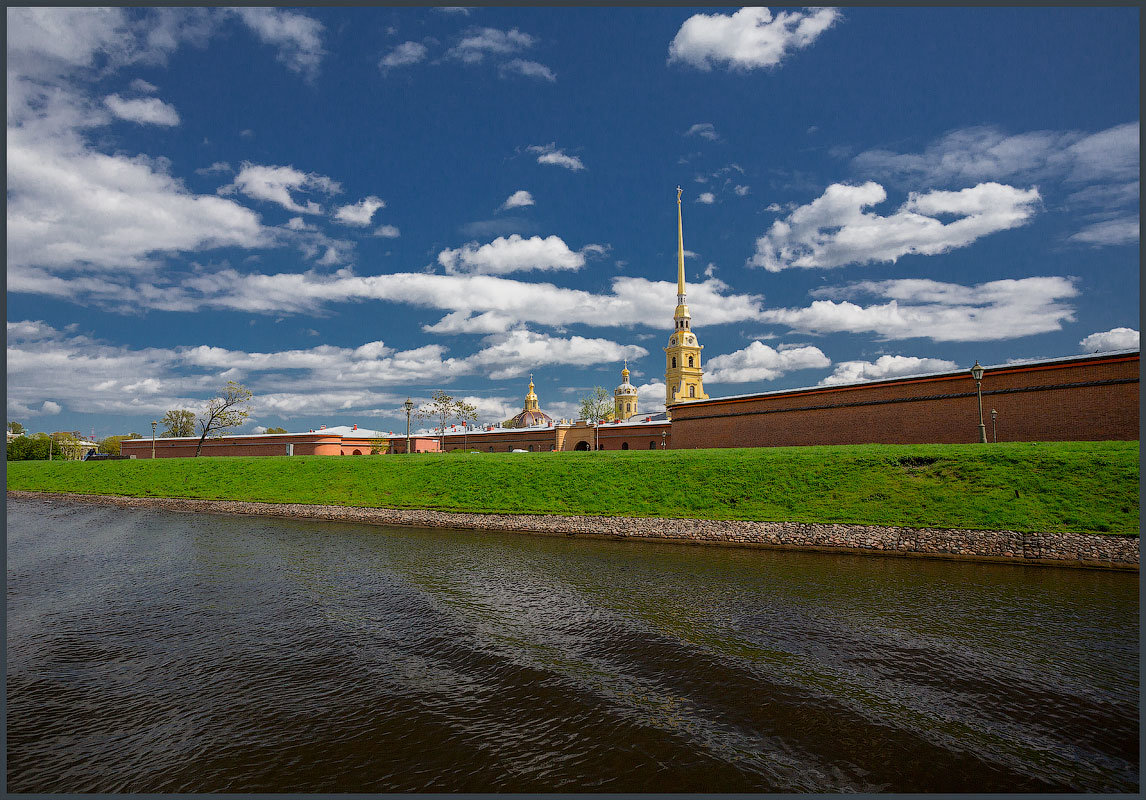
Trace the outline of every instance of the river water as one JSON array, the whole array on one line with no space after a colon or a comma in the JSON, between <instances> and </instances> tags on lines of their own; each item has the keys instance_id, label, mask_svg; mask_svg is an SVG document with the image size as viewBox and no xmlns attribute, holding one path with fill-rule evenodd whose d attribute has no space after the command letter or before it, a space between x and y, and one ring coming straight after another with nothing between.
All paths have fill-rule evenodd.
<instances>
[{"instance_id":1,"label":"river water","mask_svg":"<svg viewBox=\"0 0 1146 800\"><path fill-rule=\"evenodd\" d=\"M874 791L1137 791L1139 783L1138 575L1111 572L374 526L113 508L62 501L9 501L7 512L7 789L20 792L543 791L703 792Z\"/></svg>"}]
</instances>

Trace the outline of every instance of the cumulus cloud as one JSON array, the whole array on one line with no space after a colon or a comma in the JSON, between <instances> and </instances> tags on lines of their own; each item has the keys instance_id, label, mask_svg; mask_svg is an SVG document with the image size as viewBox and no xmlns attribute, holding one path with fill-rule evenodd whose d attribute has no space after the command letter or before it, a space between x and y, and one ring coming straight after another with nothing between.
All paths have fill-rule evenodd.
<instances>
[{"instance_id":1,"label":"cumulus cloud","mask_svg":"<svg viewBox=\"0 0 1146 800\"><path fill-rule=\"evenodd\" d=\"M836 385L878 380L890 378L956 370L958 366L955 362L941 359L883 355L874 362L858 360L838 363L833 373L821 380L819 385Z\"/></svg>"},{"instance_id":2,"label":"cumulus cloud","mask_svg":"<svg viewBox=\"0 0 1146 800\"><path fill-rule=\"evenodd\" d=\"M780 347L774 348L754 340L747 347L735 352L714 357L709 360L706 367L705 380L711 383L738 383L774 380L789 372L801 369L822 368L830 365L831 361L819 348L812 346Z\"/></svg>"},{"instance_id":3,"label":"cumulus cloud","mask_svg":"<svg viewBox=\"0 0 1146 800\"><path fill-rule=\"evenodd\" d=\"M357 203L343 206L335 210L334 217L337 221L347 225L362 226L369 225L375 212L386 205L384 201L374 196L368 196Z\"/></svg>"},{"instance_id":4,"label":"cumulus cloud","mask_svg":"<svg viewBox=\"0 0 1146 800\"><path fill-rule=\"evenodd\" d=\"M290 211L298 213L322 214L322 206L308 199L305 206L295 202L291 192L318 191L329 195L341 192L341 184L327 177L313 173L305 173L290 166L266 166L243 162L240 170L232 182L217 191L221 194L230 194L237 191L251 198L275 203Z\"/></svg>"},{"instance_id":5,"label":"cumulus cloud","mask_svg":"<svg viewBox=\"0 0 1146 800\"><path fill-rule=\"evenodd\" d=\"M719 140L719 135L716 131L714 125L708 122L693 124L684 135L688 136L699 136L708 140L713 141Z\"/></svg>"},{"instance_id":6,"label":"cumulus cloud","mask_svg":"<svg viewBox=\"0 0 1146 800\"><path fill-rule=\"evenodd\" d=\"M400 235L400 231L398 227L386 224L376 228L373 235L384 238L398 238Z\"/></svg>"},{"instance_id":7,"label":"cumulus cloud","mask_svg":"<svg viewBox=\"0 0 1146 800\"><path fill-rule=\"evenodd\" d=\"M532 46L535 41L533 37L514 28L508 31L487 27L470 29L454 48L447 52L447 56L459 59L465 63L479 63L487 54L504 55L511 54Z\"/></svg>"},{"instance_id":8,"label":"cumulus cloud","mask_svg":"<svg viewBox=\"0 0 1146 800\"><path fill-rule=\"evenodd\" d=\"M499 210L506 210L514 208L525 207L535 205L534 200L530 192L526 190L517 190L508 197L505 202L501 205Z\"/></svg>"},{"instance_id":9,"label":"cumulus cloud","mask_svg":"<svg viewBox=\"0 0 1146 800\"><path fill-rule=\"evenodd\" d=\"M742 8L730 16L722 14L696 14L684 22L669 46L669 62L682 62L707 72L715 66L723 66L736 70L749 70L776 66L793 51L808 47L840 17L837 9L825 8L803 11L783 11L774 16L767 7Z\"/></svg>"},{"instance_id":10,"label":"cumulus cloud","mask_svg":"<svg viewBox=\"0 0 1146 800\"><path fill-rule=\"evenodd\" d=\"M195 173L199 175L207 175L233 172L233 169L229 163L220 161L221 162L214 162L207 167L195 169Z\"/></svg>"},{"instance_id":11,"label":"cumulus cloud","mask_svg":"<svg viewBox=\"0 0 1146 800\"><path fill-rule=\"evenodd\" d=\"M480 246L472 242L455 249L445 249L438 255L438 261L446 270L447 274L505 274L513 272L535 270L577 270L585 264L585 257L582 253L572 251L560 237L553 235L545 238L535 236L525 239L516 233L508 237L498 237L491 242Z\"/></svg>"},{"instance_id":12,"label":"cumulus cloud","mask_svg":"<svg viewBox=\"0 0 1146 800\"><path fill-rule=\"evenodd\" d=\"M36 405L45 413L58 413L61 402L94 412L142 415L162 414L168 408L199 409L227 377L240 376L254 393L253 412L285 417L349 412L397 418L404 394L377 392L375 386L448 382L460 376L488 375L496 379L518 377L533 368L551 364L593 366L603 362L648 355L643 348L583 337L560 338L521 329L486 337L480 348L467 357L452 357L441 345L428 345L410 350L398 350L376 340L354 347L320 346L271 352L252 352L209 345L141 349L110 345L88 337L54 329L36 320L8 323L9 411L26 415Z\"/></svg>"},{"instance_id":13,"label":"cumulus cloud","mask_svg":"<svg viewBox=\"0 0 1146 800\"><path fill-rule=\"evenodd\" d=\"M818 290L812 296L839 298L874 295L888 302L864 306L847 299L816 300L804 308L767 309L758 316L761 321L785 325L795 330L812 333L873 333L885 340L928 338L934 341L988 341L1003 340L1060 330L1063 322L1074 322L1074 309L1066 300L1078 295L1072 279L1058 277L1032 277L994 281L971 286L920 279L904 279L858 283L843 287Z\"/></svg>"},{"instance_id":14,"label":"cumulus cloud","mask_svg":"<svg viewBox=\"0 0 1146 800\"><path fill-rule=\"evenodd\" d=\"M104 99L104 103L115 116L121 119L142 124L152 124L169 127L179 125L180 121L179 115L174 107L157 98L125 99L116 94L111 94Z\"/></svg>"},{"instance_id":15,"label":"cumulus cloud","mask_svg":"<svg viewBox=\"0 0 1146 800\"><path fill-rule=\"evenodd\" d=\"M1124 327L1117 327L1107 331L1091 334L1079 342L1081 348L1087 352L1100 352L1125 349L1137 349L1140 345L1140 335L1138 330Z\"/></svg>"},{"instance_id":16,"label":"cumulus cloud","mask_svg":"<svg viewBox=\"0 0 1146 800\"><path fill-rule=\"evenodd\" d=\"M964 247L985 236L1022 225L1034 215L1041 197L1036 187L1026 190L991 182L957 191L933 191L923 194L911 193L906 201L893 215L881 216L863 210L886 200L884 187L871 181L859 186L832 183L821 197L792 211L786 219L774 221L767 234L757 239L755 256L747 263L774 272L793 267L822 268L877 262L893 262L907 254L933 255ZM951 222L943 222L939 216L956 216Z\"/></svg>"},{"instance_id":17,"label":"cumulus cloud","mask_svg":"<svg viewBox=\"0 0 1146 800\"><path fill-rule=\"evenodd\" d=\"M586 169L579 157L566 155L561 149L556 148L555 142L547 145L532 145L527 148L530 152L538 153L537 164L560 166L575 171Z\"/></svg>"},{"instance_id":18,"label":"cumulus cloud","mask_svg":"<svg viewBox=\"0 0 1146 800\"><path fill-rule=\"evenodd\" d=\"M703 192L698 195L696 202L704 204L711 204L715 203L715 194L711 192Z\"/></svg>"},{"instance_id":19,"label":"cumulus cloud","mask_svg":"<svg viewBox=\"0 0 1146 800\"><path fill-rule=\"evenodd\" d=\"M277 59L291 70L312 79L316 76L325 52L322 45L323 24L317 20L302 13L270 7L243 7L231 9L262 42L277 49Z\"/></svg>"},{"instance_id":20,"label":"cumulus cloud","mask_svg":"<svg viewBox=\"0 0 1146 800\"><path fill-rule=\"evenodd\" d=\"M397 46L379 61L379 68L386 69L412 65L425 60L427 56L427 48L423 44L413 41L407 41Z\"/></svg>"},{"instance_id":21,"label":"cumulus cloud","mask_svg":"<svg viewBox=\"0 0 1146 800\"><path fill-rule=\"evenodd\" d=\"M499 66L499 73L503 76L510 74L515 74L523 76L552 82L556 82L556 76L550 68L539 62L517 58L509 61Z\"/></svg>"},{"instance_id":22,"label":"cumulus cloud","mask_svg":"<svg viewBox=\"0 0 1146 800\"><path fill-rule=\"evenodd\" d=\"M227 246L251 248L269 243L257 214L227 199L192 194L166 172L165 164L142 157L111 156L92 151L71 136L42 137L35 127L9 127L7 152L8 200L7 228L9 268L31 265L48 268L135 269L152 266L154 255Z\"/></svg>"},{"instance_id":23,"label":"cumulus cloud","mask_svg":"<svg viewBox=\"0 0 1146 800\"><path fill-rule=\"evenodd\" d=\"M153 93L158 91L158 87L151 83L145 80L137 78L137 79L132 80L129 86L134 91L142 93Z\"/></svg>"}]
</instances>

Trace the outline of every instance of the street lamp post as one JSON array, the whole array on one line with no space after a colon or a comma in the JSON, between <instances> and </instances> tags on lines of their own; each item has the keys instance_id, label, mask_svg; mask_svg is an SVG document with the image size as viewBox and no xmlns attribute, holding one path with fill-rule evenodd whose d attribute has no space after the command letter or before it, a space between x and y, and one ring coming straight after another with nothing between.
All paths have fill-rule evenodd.
<instances>
[{"instance_id":1,"label":"street lamp post","mask_svg":"<svg viewBox=\"0 0 1146 800\"><path fill-rule=\"evenodd\" d=\"M155 459L156 455L156 437L157 421L152 420L151 425L153 431L152 444L152 459Z\"/></svg>"},{"instance_id":2,"label":"street lamp post","mask_svg":"<svg viewBox=\"0 0 1146 800\"><path fill-rule=\"evenodd\" d=\"M662 449L667 449L667 432L662 430Z\"/></svg>"},{"instance_id":3,"label":"street lamp post","mask_svg":"<svg viewBox=\"0 0 1146 800\"><path fill-rule=\"evenodd\" d=\"M413 406L412 400L408 397L403 406L406 412L407 418L406 443L406 454L410 454L410 419Z\"/></svg>"},{"instance_id":4,"label":"street lamp post","mask_svg":"<svg viewBox=\"0 0 1146 800\"><path fill-rule=\"evenodd\" d=\"M984 369L976 360L970 371L972 376L976 383L977 387L978 408L979 416L979 443L987 443L983 414L981 392L981 381L984 373Z\"/></svg>"},{"instance_id":5,"label":"street lamp post","mask_svg":"<svg viewBox=\"0 0 1146 800\"><path fill-rule=\"evenodd\" d=\"M997 443L997 434L996 421L998 413L995 409L991 409L990 413L992 420L992 427L993 439L994 443Z\"/></svg>"}]
</instances>

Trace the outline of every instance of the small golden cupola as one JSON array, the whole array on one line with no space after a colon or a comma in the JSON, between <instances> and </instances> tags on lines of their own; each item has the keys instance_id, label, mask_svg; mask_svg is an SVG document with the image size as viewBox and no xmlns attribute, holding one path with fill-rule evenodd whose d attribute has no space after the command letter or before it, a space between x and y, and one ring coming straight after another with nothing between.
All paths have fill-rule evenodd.
<instances>
[{"instance_id":1,"label":"small golden cupola","mask_svg":"<svg viewBox=\"0 0 1146 800\"><path fill-rule=\"evenodd\" d=\"M622 374L623 382L614 390L615 404L614 419L621 421L625 420L637 414L637 390L630 382L630 372L627 367L627 359Z\"/></svg>"},{"instance_id":2,"label":"small golden cupola","mask_svg":"<svg viewBox=\"0 0 1146 800\"><path fill-rule=\"evenodd\" d=\"M509 421L506 427L518 428L531 427L541 425L552 425L552 417L540 410L538 398L535 392L533 376L531 372L528 392L525 398L523 410Z\"/></svg>"},{"instance_id":3,"label":"small golden cupola","mask_svg":"<svg viewBox=\"0 0 1146 800\"><path fill-rule=\"evenodd\" d=\"M701 346L691 328L691 318L686 301L684 267L683 229L681 205L682 190L678 185L677 190L678 216L678 274L677 303L674 314L674 329L666 349L666 371L665 375L666 393L666 411L672 404L694 400L709 399L703 389L701 361Z\"/></svg>"}]
</instances>

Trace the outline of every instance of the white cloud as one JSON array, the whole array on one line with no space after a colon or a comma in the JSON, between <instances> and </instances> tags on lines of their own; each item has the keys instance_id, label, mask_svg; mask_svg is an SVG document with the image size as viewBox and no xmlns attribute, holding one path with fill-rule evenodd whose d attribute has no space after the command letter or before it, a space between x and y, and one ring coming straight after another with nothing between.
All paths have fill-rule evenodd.
<instances>
[{"instance_id":1,"label":"white cloud","mask_svg":"<svg viewBox=\"0 0 1146 800\"><path fill-rule=\"evenodd\" d=\"M164 126L175 126L180 124L180 118L175 108L157 98L124 99L115 93L104 98L104 103L115 116L121 119L142 124L152 124Z\"/></svg>"},{"instance_id":2,"label":"white cloud","mask_svg":"<svg viewBox=\"0 0 1146 800\"><path fill-rule=\"evenodd\" d=\"M714 193L710 192L703 192L698 195L696 202L704 204L711 204L715 203L715 197Z\"/></svg>"},{"instance_id":3,"label":"white cloud","mask_svg":"<svg viewBox=\"0 0 1146 800\"><path fill-rule=\"evenodd\" d=\"M158 87L145 80L139 78L132 80L129 86L132 90L142 93L153 93L158 91Z\"/></svg>"},{"instance_id":4,"label":"white cloud","mask_svg":"<svg viewBox=\"0 0 1146 800\"><path fill-rule=\"evenodd\" d=\"M413 41L408 41L399 45L379 61L379 67L385 69L415 64L427 59L427 49L423 44Z\"/></svg>"},{"instance_id":5,"label":"white cloud","mask_svg":"<svg viewBox=\"0 0 1146 800\"><path fill-rule=\"evenodd\" d=\"M297 203L291 195L291 191L318 191L331 195L341 191L340 184L327 177L312 173L305 173L288 166L266 166L243 162L240 171L231 183L217 190L221 194L229 194L237 191L251 198L275 203L290 211L313 214L322 213L322 206L310 200L303 206Z\"/></svg>"},{"instance_id":6,"label":"white cloud","mask_svg":"<svg viewBox=\"0 0 1146 800\"><path fill-rule=\"evenodd\" d=\"M1081 348L1087 352L1101 352L1115 350L1140 348L1140 335L1138 330L1124 327L1117 327L1110 330L1089 335L1079 342Z\"/></svg>"},{"instance_id":7,"label":"white cloud","mask_svg":"<svg viewBox=\"0 0 1146 800\"><path fill-rule=\"evenodd\" d=\"M343 224L359 226L368 226L375 212L386 205L384 201L374 196L368 196L357 203L339 207L334 214L334 218Z\"/></svg>"},{"instance_id":8,"label":"white cloud","mask_svg":"<svg viewBox=\"0 0 1146 800\"><path fill-rule=\"evenodd\" d=\"M530 152L538 153L537 163L547 165L557 165L575 171L585 169L585 166L577 156L569 156L555 146L555 142L544 146L532 145L527 148Z\"/></svg>"},{"instance_id":9,"label":"white cloud","mask_svg":"<svg viewBox=\"0 0 1146 800\"><path fill-rule=\"evenodd\" d=\"M706 72L716 66L726 66L739 71L776 66L793 51L810 45L839 18L839 12L831 7L805 11L783 11L774 16L766 7L742 8L730 16L721 14L697 14L684 21L669 47L669 62L682 61Z\"/></svg>"},{"instance_id":10,"label":"white cloud","mask_svg":"<svg viewBox=\"0 0 1146 800\"><path fill-rule=\"evenodd\" d=\"M735 185L734 190L735 194L742 197L745 196L749 193L750 187L746 185Z\"/></svg>"},{"instance_id":11,"label":"white cloud","mask_svg":"<svg viewBox=\"0 0 1146 800\"><path fill-rule=\"evenodd\" d=\"M400 231L398 227L386 224L376 228L373 235L384 238L398 238L400 235Z\"/></svg>"},{"instance_id":12,"label":"white cloud","mask_svg":"<svg viewBox=\"0 0 1146 800\"><path fill-rule=\"evenodd\" d=\"M707 123L697 123L692 125L685 134L687 136L699 136L708 140L713 141L719 140L719 135L716 131L714 125L706 122Z\"/></svg>"},{"instance_id":13,"label":"white cloud","mask_svg":"<svg viewBox=\"0 0 1146 800\"><path fill-rule=\"evenodd\" d=\"M277 59L291 70L313 79L317 74L322 58L325 54L322 44L323 25L318 20L297 12L265 7L244 7L231 9L263 42L278 49Z\"/></svg>"},{"instance_id":14,"label":"white cloud","mask_svg":"<svg viewBox=\"0 0 1146 800\"><path fill-rule=\"evenodd\" d=\"M767 233L756 241L757 253L748 263L775 272L791 267L824 268L875 262L894 262L905 254L935 255L966 246L987 235L1024 224L1032 217L1041 198L1036 187L1026 190L995 183L984 183L958 191L934 191L923 194L913 193L895 213L885 217L862 210L886 200L886 192L878 183L868 182L860 186L832 184L821 197L792 211L786 219L775 221ZM938 219L942 215L954 215L956 219L946 223Z\"/></svg>"},{"instance_id":15,"label":"white cloud","mask_svg":"<svg viewBox=\"0 0 1146 800\"><path fill-rule=\"evenodd\" d=\"M61 411L61 406L57 403L53 401L44 401L39 412L49 415L58 415Z\"/></svg>"},{"instance_id":16,"label":"white cloud","mask_svg":"<svg viewBox=\"0 0 1146 800\"><path fill-rule=\"evenodd\" d=\"M7 172L8 206L7 227L9 268L33 265L49 268L91 267L120 270L151 266L154 254L227 246L252 247L268 245L268 238L255 213L227 199L192 194L166 172L164 163L142 157L109 156L88 149L71 135L44 137L34 124L25 128L8 126Z\"/></svg>"},{"instance_id":17,"label":"white cloud","mask_svg":"<svg viewBox=\"0 0 1146 800\"><path fill-rule=\"evenodd\" d=\"M1139 122L1118 125L1096 133L1073 131L1038 131L1009 135L992 126L977 126L951 131L925 148L921 153L900 153L879 149L862 152L852 159L852 167L861 173L891 179L906 179L916 184L943 185L1010 178L1031 182L1057 178L1083 183L1136 181L1139 173Z\"/></svg>"},{"instance_id":18,"label":"white cloud","mask_svg":"<svg viewBox=\"0 0 1146 800\"><path fill-rule=\"evenodd\" d=\"M735 352L714 357L708 361L705 373L705 380L711 383L738 383L774 380L793 370L828 367L832 362L820 349L813 346L804 346L775 349L758 341L754 341L746 347Z\"/></svg>"},{"instance_id":19,"label":"white cloud","mask_svg":"<svg viewBox=\"0 0 1146 800\"><path fill-rule=\"evenodd\" d=\"M490 54L504 55L513 53L532 46L535 42L535 38L514 28L508 31L486 27L470 30L455 47L448 51L447 56L457 58L466 63L476 63L482 61L485 55Z\"/></svg>"},{"instance_id":20,"label":"white cloud","mask_svg":"<svg viewBox=\"0 0 1146 800\"><path fill-rule=\"evenodd\" d=\"M1071 279L1056 277L1033 277L1016 280L1007 279L970 286L919 279L906 279L859 283L841 288L818 290L814 295L824 297L848 297L867 294L888 299L884 304L862 306L847 300L817 300L804 308L767 309L758 316L761 321L785 325L795 330L813 333L873 333L885 340L928 338L934 341L988 341L1003 340L1060 330L1062 322L1074 322L1074 308L1063 301L1079 294Z\"/></svg>"},{"instance_id":21,"label":"white cloud","mask_svg":"<svg viewBox=\"0 0 1146 800\"><path fill-rule=\"evenodd\" d=\"M1099 246L1132 244L1139 241L1140 227L1139 218L1135 216L1124 216L1091 224L1069 237L1067 241L1072 241Z\"/></svg>"},{"instance_id":22,"label":"white cloud","mask_svg":"<svg viewBox=\"0 0 1146 800\"><path fill-rule=\"evenodd\" d=\"M532 206L535 204L532 196L530 192L526 190L517 190L508 197L505 202L501 205L499 210L506 210L514 208Z\"/></svg>"},{"instance_id":23,"label":"white cloud","mask_svg":"<svg viewBox=\"0 0 1146 800\"><path fill-rule=\"evenodd\" d=\"M556 82L556 76L550 68L539 62L517 58L500 65L499 72L503 76L511 73L552 82Z\"/></svg>"},{"instance_id":24,"label":"white cloud","mask_svg":"<svg viewBox=\"0 0 1146 800\"><path fill-rule=\"evenodd\" d=\"M522 329L516 329L503 334L493 335L487 339L487 346L466 360L467 364L486 372L491 380L501 380L526 374L533 368L550 364L577 366L595 366L605 362L639 358L649 354L642 346L622 345L606 339L581 337L559 338Z\"/></svg>"},{"instance_id":25,"label":"white cloud","mask_svg":"<svg viewBox=\"0 0 1146 800\"><path fill-rule=\"evenodd\" d=\"M929 373L951 371L957 369L958 365L952 361L939 359L884 355L879 357L874 363L860 360L838 363L833 373L820 381L819 385L833 385L846 384Z\"/></svg>"},{"instance_id":26,"label":"white cloud","mask_svg":"<svg viewBox=\"0 0 1146 800\"><path fill-rule=\"evenodd\" d=\"M322 346L274 352L251 352L212 346L137 349L108 345L87 337L55 330L41 322L8 323L9 411L26 414L37 404L46 413L58 413L61 402L94 412L152 416L171 408L199 409L227 378L238 377L254 392L253 412L287 416L353 413L399 417L398 406L406 393L377 393L373 387L447 382L464 375L489 375L496 380L526 374L530 369L550 364L590 366L649 354L642 348L582 337L559 338L520 329L487 337L481 348L466 358L447 357L446 348L434 344L400 352L378 340L355 347Z\"/></svg>"},{"instance_id":27,"label":"white cloud","mask_svg":"<svg viewBox=\"0 0 1146 800\"><path fill-rule=\"evenodd\" d=\"M585 257L582 253L572 251L560 237L554 235L544 238L536 235L526 240L516 233L508 237L498 237L491 242L480 246L472 242L455 249L446 249L439 253L438 260L448 274L504 274L513 272L535 270L578 270L585 264Z\"/></svg>"},{"instance_id":28,"label":"white cloud","mask_svg":"<svg viewBox=\"0 0 1146 800\"><path fill-rule=\"evenodd\" d=\"M666 385L662 380L654 380L637 387L638 401L638 406L641 415L646 415L659 413L665 411Z\"/></svg>"},{"instance_id":29,"label":"white cloud","mask_svg":"<svg viewBox=\"0 0 1146 800\"><path fill-rule=\"evenodd\" d=\"M221 162L213 162L210 166L196 169L194 173L201 175L206 175L222 173L228 173L233 172L233 169L229 163L220 161Z\"/></svg>"}]
</instances>

